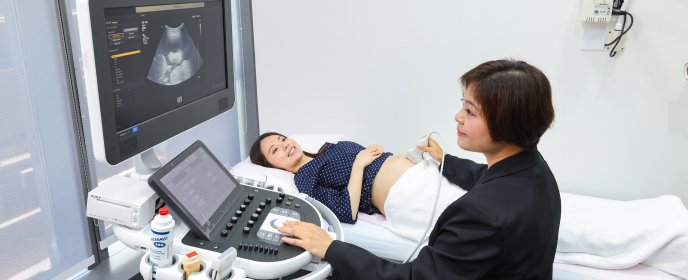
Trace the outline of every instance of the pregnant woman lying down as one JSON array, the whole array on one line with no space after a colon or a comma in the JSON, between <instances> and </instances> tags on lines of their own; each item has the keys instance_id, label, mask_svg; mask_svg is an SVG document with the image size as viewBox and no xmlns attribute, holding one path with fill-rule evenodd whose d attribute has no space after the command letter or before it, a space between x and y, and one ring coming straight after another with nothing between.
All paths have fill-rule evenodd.
<instances>
[{"instance_id":1,"label":"pregnant woman lying down","mask_svg":"<svg viewBox=\"0 0 688 280\"><path fill-rule=\"evenodd\" d=\"M439 180L439 172L437 162L425 160L417 165L408 160L405 155L393 155L387 152L379 145L371 145L367 148L353 142L343 141L336 144L326 143L316 155L303 151L296 141L277 133L264 133L253 145L250 152L251 161L255 164L271 168L277 168L294 173L295 184L300 192L307 194L330 208L341 222L351 224L355 223L358 213L372 214L379 213L386 216L386 221L382 225L399 235L414 240L419 240L430 218ZM447 205L460 197L465 191L450 183L442 176L442 188L433 222L439 216Z\"/></svg>"}]
</instances>

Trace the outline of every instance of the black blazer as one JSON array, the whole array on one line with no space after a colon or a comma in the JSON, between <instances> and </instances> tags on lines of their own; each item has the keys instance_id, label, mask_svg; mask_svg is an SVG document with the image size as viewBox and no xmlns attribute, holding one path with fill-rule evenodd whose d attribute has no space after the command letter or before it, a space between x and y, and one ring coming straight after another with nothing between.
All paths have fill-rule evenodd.
<instances>
[{"instance_id":1,"label":"black blazer","mask_svg":"<svg viewBox=\"0 0 688 280\"><path fill-rule=\"evenodd\" d=\"M430 235L428 246L424 247L413 262L398 264L384 260L357 246L335 240L327 250L325 258L334 268L332 279L552 279L553 262L557 243L561 212L561 203L558 187L552 172L538 151L529 151L501 160L488 169L486 165L448 155L445 158L444 176L450 181L469 191L447 207L440 216Z\"/></svg>"}]
</instances>

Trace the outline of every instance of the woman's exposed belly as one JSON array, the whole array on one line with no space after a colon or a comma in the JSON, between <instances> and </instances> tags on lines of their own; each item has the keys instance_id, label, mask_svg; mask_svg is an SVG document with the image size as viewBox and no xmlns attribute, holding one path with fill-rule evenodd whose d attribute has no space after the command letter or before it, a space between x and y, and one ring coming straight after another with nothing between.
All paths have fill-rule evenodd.
<instances>
[{"instance_id":1,"label":"woman's exposed belly","mask_svg":"<svg viewBox=\"0 0 688 280\"><path fill-rule=\"evenodd\" d=\"M380 211L384 216L384 204L391 188L406 171L415 165L415 164L408 160L405 154L401 154L399 155L394 155L387 158L380 168L374 180L373 179L371 201L372 205Z\"/></svg>"}]
</instances>

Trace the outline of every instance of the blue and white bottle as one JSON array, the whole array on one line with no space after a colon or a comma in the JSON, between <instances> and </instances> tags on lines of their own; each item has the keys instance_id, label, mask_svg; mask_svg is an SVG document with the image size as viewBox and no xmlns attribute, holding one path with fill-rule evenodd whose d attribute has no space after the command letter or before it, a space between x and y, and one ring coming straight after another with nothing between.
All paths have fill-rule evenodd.
<instances>
[{"instance_id":1,"label":"blue and white bottle","mask_svg":"<svg viewBox=\"0 0 688 280\"><path fill-rule=\"evenodd\" d=\"M166 207L162 207L151 223L151 236L149 248L150 256L150 262L153 267L153 273L155 273L157 267L166 267L172 265L174 253L173 252L173 239L174 235L173 232L175 223Z\"/></svg>"}]
</instances>

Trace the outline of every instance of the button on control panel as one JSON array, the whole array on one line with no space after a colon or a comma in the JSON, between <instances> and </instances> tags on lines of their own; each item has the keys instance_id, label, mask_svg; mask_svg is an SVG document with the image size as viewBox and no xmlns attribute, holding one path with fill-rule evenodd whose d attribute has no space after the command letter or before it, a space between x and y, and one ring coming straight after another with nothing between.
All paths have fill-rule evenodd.
<instances>
[{"instance_id":1,"label":"button on control panel","mask_svg":"<svg viewBox=\"0 0 688 280\"><path fill-rule=\"evenodd\" d=\"M195 247L215 252L221 253L231 247L237 249L239 258L256 261L273 262L280 262L302 254L304 250L297 246L292 246L283 242L282 237L292 237L276 230L287 221L299 221L311 223L321 226L319 217L315 208L299 197L267 190L248 188L229 205L225 217L221 221L211 240L200 240L191 232L187 233L182 240L182 244L191 244Z\"/></svg>"},{"instance_id":2,"label":"button on control panel","mask_svg":"<svg viewBox=\"0 0 688 280\"><path fill-rule=\"evenodd\" d=\"M289 221L302 221L302 217L300 213L296 211L283 208L279 207L275 207L271 209L269 213L261 225L259 230L256 235L260 239L264 241L277 243L281 243L281 237L288 236L286 237L291 237L291 236L279 232L277 229L282 226L284 222Z\"/></svg>"},{"instance_id":3,"label":"button on control panel","mask_svg":"<svg viewBox=\"0 0 688 280\"><path fill-rule=\"evenodd\" d=\"M267 246L264 246L256 244L244 243L240 243L237 247L239 252L244 251L255 251L258 253L264 253L268 255L277 255L280 249Z\"/></svg>"}]
</instances>

